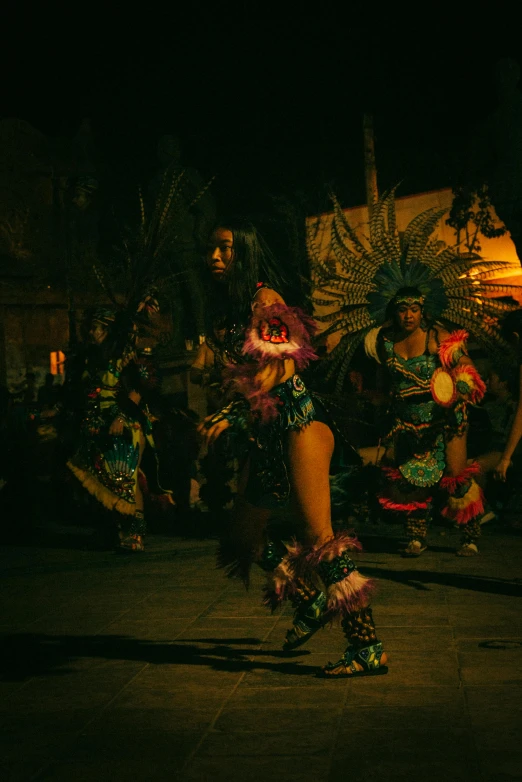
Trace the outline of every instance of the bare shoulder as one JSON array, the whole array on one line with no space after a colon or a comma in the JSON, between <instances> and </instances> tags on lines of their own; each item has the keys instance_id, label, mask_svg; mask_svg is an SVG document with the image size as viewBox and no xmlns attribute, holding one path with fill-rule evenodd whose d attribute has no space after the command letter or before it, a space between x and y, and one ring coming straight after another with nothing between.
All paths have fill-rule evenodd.
<instances>
[{"instance_id":1,"label":"bare shoulder","mask_svg":"<svg viewBox=\"0 0 522 782\"><path fill-rule=\"evenodd\" d=\"M262 307L269 306L273 304L285 304L285 301L279 293L271 288L263 287L258 290L255 295L253 301L253 307Z\"/></svg>"},{"instance_id":2,"label":"bare shoulder","mask_svg":"<svg viewBox=\"0 0 522 782\"><path fill-rule=\"evenodd\" d=\"M439 343L444 341L452 334L442 326L437 324L432 327L432 331L434 332L436 338Z\"/></svg>"},{"instance_id":3,"label":"bare shoulder","mask_svg":"<svg viewBox=\"0 0 522 782\"><path fill-rule=\"evenodd\" d=\"M429 338L428 349L431 354L435 354L438 353L439 348L442 342L443 342L450 336L450 332L447 331L441 324L435 324L430 327L429 332Z\"/></svg>"}]
</instances>

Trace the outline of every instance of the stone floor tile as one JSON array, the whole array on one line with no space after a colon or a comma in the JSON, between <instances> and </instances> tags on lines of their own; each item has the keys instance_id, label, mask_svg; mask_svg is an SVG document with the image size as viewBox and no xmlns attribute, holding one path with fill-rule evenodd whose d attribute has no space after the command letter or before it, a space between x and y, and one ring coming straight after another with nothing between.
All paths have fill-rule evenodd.
<instances>
[{"instance_id":1,"label":"stone floor tile","mask_svg":"<svg viewBox=\"0 0 522 782\"><path fill-rule=\"evenodd\" d=\"M522 647L515 650L491 650L481 649L476 652L458 652L462 680L464 685L499 685L522 686Z\"/></svg>"},{"instance_id":2,"label":"stone floor tile","mask_svg":"<svg viewBox=\"0 0 522 782\"><path fill-rule=\"evenodd\" d=\"M205 610L204 614L205 618L216 618L220 617L227 618L263 618L267 617L268 612L266 607L259 600L259 603L249 599L237 599L227 596L226 598L220 599L213 603Z\"/></svg>"},{"instance_id":3,"label":"stone floor tile","mask_svg":"<svg viewBox=\"0 0 522 782\"><path fill-rule=\"evenodd\" d=\"M328 707L315 705L307 707L287 701L286 705L276 708L272 715L262 708L242 707L231 707L229 702L220 714L213 727L215 733L238 735L238 741L243 741L243 734L265 735L272 732L287 736L294 737L306 731L306 726L313 726L314 736L327 733L331 735L336 733L342 708L340 703L335 706Z\"/></svg>"},{"instance_id":4,"label":"stone floor tile","mask_svg":"<svg viewBox=\"0 0 522 782\"><path fill-rule=\"evenodd\" d=\"M347 643L341 628L336 626L332 627L326 626L320 630L314 635L304 644L292 652L286 652L289 660L291 660L296 652L298 656L307 653L317 653L330 654L339 656L343 652L346 647ZM272 629L262 648L266 650L270 649L275 652L280 652L287 632L292 627L292 620L284 618L279 620Z\"/></svg>"},{"instance_id":5,"label":"stone floor tile","mask_svg":"<svg viewBox=\"0 0 522 782\"><path fill-rule=\"evenodd\" d=\"M298 755L283 756L279 754L275 756L261 756L257 754L252 756L204 757L197 755L182 773L183 782L202 782L208 780L215 782L267 782L273 780L283 780L287 782L327 782L329 770L328 760L322 756L316 756L307 755L303 758Z\"/></svg>"},{"instance_id":6,"label":"stone floor tile","mask_svg":"<svg viewBox=\"0 0 522 782\"><path fill-rule=\"evenodd\" d=\"M294 755L306 764L305 758L309 756L318 756L327 759L335 743L335 732L331 723L323 724L318 727L295 718L293 727L288 726L285 730L278 730L275 722L271 727L266 719L263 729L260 725L258 732L242 732L213 730L205 738L197 752L197 757L210 757L214 759L221 757L230 757L253 756L270 757Z\"/></svg>"},{"instance_id":7,"label":"stone floor tile","mask_svg":"<svg viewBox=\"0 0 522 782\"><path fill-rule=\"evenodd\" d=\"M416 705L400 705L400 697L396 697L396 704L388 705L379 704L377 709L377 699L373 700L371 706L363 701L358 701L355 716L352 711L347 709L341 719L339 727L339 740L345 738L348 742L350 733L353 729L355 720L357 731L375 732L382 734L383 728L394 732L398 730L405 731L424 731L428 732L450 725L454 729L460 729L463 733L469 729L469 716L462 699L454 699L451 703L446 702L432 705L425 705L424 699L420 699Z\"/></svg>"},{"instance_id":8,"label":"stone floor tile","mask_svg":"<svg viewBox=\"0 0 522 782\"><path fill-rule=\"evenodd\" d=\"M379 761L392 764L398 762L406 763L413 762L414 758L422 763L440 763L457 764L467 761L475 765L476 749L472 737L464 727L435 724L428 732L422 727L405 730L399 722L394 725L388 724L380 729L373 729L369 738L367 730L359 727L355 719L350 726L347 722L338 735L332 765L334 769L336 762L350 762L354 768L369 761L374 753L371 748L378 747Z\"/></svg>"},{"instance_id":9,"label":"stone floor tile","mask_svg":"<svg viewBox=\"0 0 522 782\"><path fill-rule=\"evenodd\" d=\"M31 622L30 626L25 625L25 630L34 633L45 633L49 635L57 635L70 633L73 626L75 635L94 635L101 632L113 622L117 622L120 617L125 616L126 610L122 611L118 611L97 613L99 612L82 613L80 616L77 612L72 612L71 615L66 615L54 614L40 618L34 622Z\"/></svg>"},{"instance_id":10,"label":"stone floor tile","mask_svg":"<svg viewBox=\"0 0 522 782\"><path fill-rule=\"evenodd\" d=\"M167 614L163 619L159 619L156 615L153 620L145 617L138 619L134 618L130 618L126 615L121 616L114 619L98 631L100 636L111 635L124 636L141 640L156 641L173 641L179 637L193 621L192 617L179 618L172 618Z\"/></svg>"},{"instance_id":11,"label":"stone floor tile","mask_svg":"<svg viewBox=\"0 0 522 782\"><path fill-rule=\"evenodd\" d=\"M488 642L497 639L512 639L517 640L522 638L522 620L506 625L493 620L490 624L483 623L471 624L467 623L453 622L453 629L456 641L469 639L472 640Z\"/></svg>"},{"instance_id":12,"label":"stone floor tile","mask_svg":"<svg viewBox=\"0 0 522 782\"><path fill-rule=\"evenodd\" d=\"M205 691L225 691L235 687L242 678L242 671L233 669L244 667L248 664L244 661L230 663L226 660L202 656L198 658L198 664L188 665L175 664L150 666L133 679L132 688L139 689L177 688L181 692L193 691L203 698ZM230 667L234 670L226 670Z\"/></svg>"},{"instance_id":13,"label":"stone floor tile","mask_svg":"<svg viewBox=\"0 0 522 782\"><path fill-rule=\"evenodd\" d=\"M259 646L267 636L278 620L265 614L265 616L243 619L235 617L223 618L202 617L190 624L176 639L180 642L208 643L232 645Z\"/></svg>"},{"instance_id":14,"label":"stone floor tile","mask_svg":"<svg viewBox=\"0 0 522 782\"><path fill-rule=\"evenodd\" d=\"M409 760L381 759L381 753L372 753L369 746L367 756L362 759L357 758L357 782L441 782L444 778L454 782L482 782L479 765L475 758L449 761L442 756L440 760L425 759L420 752L413 751ZM351 762L342 755L334 754L328 782L339 782L339 769ZM487 777L487 782L492 781Z\"/></svg>"},{"instance_id":15,"label":"stone floor tile","mask_svg":"<svg viewBox=\"0 0 522 782\"><path fill-rule=\"evenodd\" d=\"M498 634L491 634L485 638L475 633L467 637L457 637L455 640L455 648L460 652L476 652L480 651L490 655L493 663L498 662L502 663L502 653L506 651L511 651L522 650L522 627L521 625L519 635L506 634L507 627L503 626L497 627ZM496 654L497 658L491 656Z\"/></svg>"},{"instance_id":16,"label":"stone floor tile","mask_svg":"<svg viewBox=\"0 0 522 782\"><path fill-rule=\"evenodd\" d=\"M61 758L61 762L89 763L95 760L104 761L108 763L134 761L139 764L146 756L150 763L155 758L169 761L173 758L186 759L197 746L201 739L201 733L198 729L193 731L183 730L178 731L174 734L167 730L148 730L142 728L138 734L134 734L128 730L128 726L123 726L119 732L115 730L107 733L102 730L86 732L79 735L74 743L70 745Z\"/></svg>"},{"instance_id":17,"label":"stone floor tile","mask_svg":"<svg viewBox=\"0 0 522 782\"><path fill-rule=\"evenodd\" d=\"M258 710L267 709L272 710L286 708L290 705L297 709L323 708L337 711L342 707L346 699L346 691L345 682L337 682L338 687L325 686L317 679L307 687L282 687L244 686L244 681L235 689L227 702L227 710L248 708Z\"/></svg>"},{"instance_id":18,"label":"stone floor tile","mask_svg":"<svg viewBox=\"0 0 522 782\"><path fill-rule=\"evenodd\" d=\"M154 761L148 759L134 760L106 758L102 760L59 762L52 764L37 778L43 782L69 782L73 780L77 782L136 782L137 779L149 782L175 782L182 779L180 771L185 761L185 754L178 757L171 754L168 758L163 757Z\"/></svg>"},{"instance_id":19,"label":"stone floor tile","mask_svg":"<svg viewBox=\"0 0 522 782\"><path fill-rule=\"evenodd\" d=\"M368 689L378 689L412 687L431 687L436 686L457 688L460 682L457 662L455 653L444 651L430 651L430 665L426 664L426 652L414 653L406 651L401 652L397 651L389 654L389 670L388 675L359 677L355 679L343 679L342 681L358 692L364 692ZM332 687L336 682L328 682ZM323 657L321 664L325 662Z\"/></svg>"},{"instance_id":20,"label":"stone floor tile","mask_svg":"<svg viewBox=\"0 0 522 782\"><path fill-rule=\"evenodd\" d=\"M348 693L347 704L352 703L352 697L357 699L357 710L370 709L379 709L403 708L409 710L413 710L425 708L434 709L444 709L449 712L459 714L467 709L463 689L453 684L444 686L438 685L387 687L379 686L391 676L389 674L385 677L359 679L355 682L347 681Z\"/></svg>"},{"instance_id":21,"label":"stone floor tile","mask_svg":"<svg viewBox=\"0 0 522 782\"><path fill-rule=\"evenodd\" d=\"M466 686L464 690L467 706L471 719L478 724L483 724L503 719L504 712L519 712L522 726L522 688L518 686L514 687L509 684L505 684L500 686L490 685L486 682L482 685Z\"/></svg>"},{"instance_id":22,"label":"stone floor tile","mask_svg":"<svg viewBox=\"0 0 522 782\"><path fill-rule=\"evenodd\" d=\"M387 652L392 654L396 651L412 651L419 652L440 650L441 651L450 650L454 648L454 644L453 629L449 626L440 626L438 627L410 627L406 629L399 627L384 627L379 636L382 641Z\"/></svg>"},{"instance_id":23,"label":"stone floor tile","mask_svg":"<svg viewBox=\"0 0 522 782\"><path fill-rule=\"evenodd\" d=\"M479 747L478 754L482 769L483 777L488 782L521 782L522 778L522 750L512 748L508 750L501 748L495 749Z\"/></svg>"},{"instance_id":24,"label":"stone floor tile","mask_svg":"<svg viewBox=\"0 0 522 782\"><path fill-rule=\"evenodd\" d=\"M428 605L419 600L419 604L412 604L398 603L380 607L378 603L373 604L375 622L379 629L387 627L437 627L449 625L448 610L444 603L439 603Z\"/></svg>"},{"instance_id":25,"label":"stone floor tile","mask_svg":"<svg viewBox=\"0 0 522 782\"><path fill-rule=\"evenodd\" d=\"M127 731L129 736L139 737L143 732L152 731L164 731L169 733L174 737L180 733L188 732L202 736L212 723L221 705L216 703L216 708L195 708L190 706L187 697L171 700L167 707L159 705L151 707L149 698L144 709L138 706L139 698L135 698L133 704L129 706L128 702L119 699L108 708L97 714L83 730L85 735L96 733L112 734ZM203 698L198 701L203 705Z\"/></svg>"}]
</instances>

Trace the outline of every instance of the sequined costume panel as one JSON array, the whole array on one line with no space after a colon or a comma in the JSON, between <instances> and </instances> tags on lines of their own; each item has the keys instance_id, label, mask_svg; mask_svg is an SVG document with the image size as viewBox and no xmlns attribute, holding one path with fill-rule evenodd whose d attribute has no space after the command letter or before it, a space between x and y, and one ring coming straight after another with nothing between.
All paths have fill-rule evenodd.
<instances>
[{"instance_id":1,"label":"sequined costume panel","mask_svg":"<svg viewBox=\"0 0 522 782\"><path fill-rule=\"evenodd\" d=\"M87 363L82 376L82 382L86 398L85 413L81 424L76 452L67 465L88 492L106 507L131 516L136 512L136 493L140 455L146 440L153 446L151 417L146 406L129 403L122 406L122 400L128 397L121 387L122 375L132 365L145 385L150 378L150 368L146 362L141 362L132 346L127 346L119 358L110 360L105 368L91 368ZM116 418L122 419L123 431L120 436L111 435L108 430Z\"/></svg>"},{"instance_id":2,"label":"sequined costume panel","mask_svg":"<svg viewBox=\"0 0 522 782\"><path fill-rule=\"evenodd\" d=\"M463 433L467 424L466 403L458 400L451 408L444 408L434 400L431 390L431 380L434 373L441 365L438 354L429 354L427 348L422 355L406 359L396 354L393 342L384 335L383 344L386 367L390 376L392 389L388 429L384 434L384 443L393 449L394 463L406 482L421 488L437 485L442 477L446 466L445 457L445 444L447 437Z\"/></svg>"}]
</instances>

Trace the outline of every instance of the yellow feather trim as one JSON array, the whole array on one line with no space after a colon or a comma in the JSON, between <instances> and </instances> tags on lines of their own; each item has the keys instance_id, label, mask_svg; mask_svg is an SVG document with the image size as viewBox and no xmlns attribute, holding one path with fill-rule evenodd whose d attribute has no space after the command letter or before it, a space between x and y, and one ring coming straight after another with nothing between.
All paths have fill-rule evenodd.
<instances>
[{"instance_id":1,"label":"yellow feather trim","mask_svg":"<svg viewBox=\"0 0 522 782\"><path fill-rule=\"evenodd\" d=\"M473 502L478 502L481 498L481 490L476 481L472 479L470 487L464 496L462 497L449 496L447 504L453 510L461 510L469 506Z\"/></svg>"},{"instance_id":2,"label":"yellow feather trim","mask_svg":"<svg viewBox=\"0 0 522 782\"><path fill-rule=\"evenodd\" d=\"M68 461L67 466L87 491L109 510L114 510L125 515L134 515L136 512L136 505L116 496L102 484L89 472L75 465L72 461Z\"/></svg>"}]
</instances>

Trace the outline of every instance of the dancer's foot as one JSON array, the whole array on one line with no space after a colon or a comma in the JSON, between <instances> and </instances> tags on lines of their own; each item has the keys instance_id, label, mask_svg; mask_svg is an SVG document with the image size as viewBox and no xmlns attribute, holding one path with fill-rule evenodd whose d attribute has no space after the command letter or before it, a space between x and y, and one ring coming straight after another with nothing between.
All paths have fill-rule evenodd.
<instances>
[{"instance_id":1,"label":"dancer's foot","mask_svg":"<svg viewBox=\"0 0 522 782\"><path fill-rule=\"evenodd\" d=\"M356 650L352 647L348 647L340 660L335 663L329 663L318 672L317 676L321 678L342 678L368 676L383 675L388 673L387 660L387 654L383 652L381 643L376 643Z\"/></svg>"},{"instance_id":2,"label":"dancer's foot","mask_svg":"<svg viewBox=\"0 0 522 782\"><path fill-rule=\"evenodd\" d=\"M469 557L478 556L479 552L477 545L473 543L464 543L458 551L457 549L456 556L463 557Z\"/></svg>"},{"instance_id":3,"label":"dancer's foot","mask_svg":"<svg viewBox=\"0 0 522 782\"><path fill-rule=\"evenodd\" d=\"M144 539L142 535L132 534L127 536L120 532L119 542L117 550L118 552L127 553L131 553L137 551L145 551Z\"/></svg>"},{"instance_id":4,"label":"dancer's foot","mask_svg":"<svg viewBox=\"0 0 522 782\"><path fill-rule=\"evenodd\" d=\"M426 542L416 539L418 540L411 540L403 551L403 556L408 557L419 557L427 548Z\"/></svg>"},{"instance_id":5,"label":"dancer's foot","mask_svg":"<svg viewBox=\"0 0 522 782\"><path fill-rule=\"evenodd\" d=\"M288 651L295 649L307 642L316 632L324 626L327 598L324 592L317 592L313 602L303 602L295 612L293 626L287 633L282 649Z\"/></svg>"}]
</instances>

